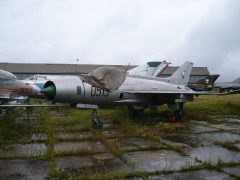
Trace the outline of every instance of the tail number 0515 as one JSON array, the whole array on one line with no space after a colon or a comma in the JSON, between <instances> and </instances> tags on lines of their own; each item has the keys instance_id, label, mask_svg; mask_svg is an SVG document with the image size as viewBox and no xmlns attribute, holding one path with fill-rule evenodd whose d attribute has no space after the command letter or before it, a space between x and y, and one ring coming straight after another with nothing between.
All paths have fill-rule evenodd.
<instances>
[{"instance_id":1,"label":"tail number 0515","mask_svg":"<svg viewBox=\"0 0 240 180\"><path fill-rule=\"evenodd\" d=\"M97 96L98 97L103 96L107 97L109 94L109 90L100 89L100 88L92 86L91 89L91 96Z\"/></svg>"}]
</instances>

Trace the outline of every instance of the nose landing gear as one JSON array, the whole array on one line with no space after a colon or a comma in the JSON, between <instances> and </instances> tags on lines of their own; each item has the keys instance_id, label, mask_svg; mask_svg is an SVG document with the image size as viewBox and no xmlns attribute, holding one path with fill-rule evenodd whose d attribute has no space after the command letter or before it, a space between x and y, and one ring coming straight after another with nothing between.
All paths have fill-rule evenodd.
<instances>
[{"instance_id":1,"label":"nose landing gear","mask_svg":"<svg viewBox=\"0 0 240 180\"><path fill-rule=\"evenodd\" d=\"M97 110L96 109L92 109L92 128L97 129L101 129L103 127L103 123L97 118Z\"/></svg>"}]
</instances>

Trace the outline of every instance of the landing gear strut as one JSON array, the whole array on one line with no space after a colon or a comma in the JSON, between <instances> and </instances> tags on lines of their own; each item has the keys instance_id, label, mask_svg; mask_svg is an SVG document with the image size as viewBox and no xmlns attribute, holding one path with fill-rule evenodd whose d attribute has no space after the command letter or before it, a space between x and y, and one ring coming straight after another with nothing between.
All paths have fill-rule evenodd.
<instances>
[{"instance_id":1,"label":"landing gear strut","mask_svg":"<svg viewBox=\"0 0 240 180\"><path fill-rule=\"evenodd\" d=\"M133 119L134 121L135 117L144 112L144 108L141 106L135 106L129 105L128 108L128 112L130 119Z\"/></svg>"},{"instance_id":2,"label":"landing gear strut","mask_svg":"<svg viewBox=\"0 0 240 180\"><path fill-rule=\"evenodd\" d=\"M174 116L176 120L182 120L183 110L183 103L179 103L178 106L179 106L178 109L174 111Z\"/></svg>"},{"instance_id":3,"label":"landing gear strut","mask_svg":"<svg viewBox=\"0 0 240 180\"><path fill-rule=\"evenodd\" d=\"M97 114L97 110L96 109L92 109L92 128L97 129L101 129L103 127L103 123L99 120L98 121Z\"/></svg>"}]
</instances>

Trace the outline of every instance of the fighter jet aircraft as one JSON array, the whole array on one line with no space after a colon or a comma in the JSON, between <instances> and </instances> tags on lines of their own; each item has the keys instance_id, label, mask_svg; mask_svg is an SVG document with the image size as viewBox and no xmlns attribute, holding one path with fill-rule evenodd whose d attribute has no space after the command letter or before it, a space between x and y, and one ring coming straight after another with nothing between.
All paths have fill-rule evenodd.
<instances>
[{"instance_id":1,"label":"fighter jet aircraft","mask_svg":"<svg viewBox=\"0 0 240 180\"><path fill-rule=\"evenodd\" d=\"M27 86L28 85L35 87L40 92L42 90L45 83L50 80L62 79L71 76L69 75L49 75L43 74L39 75L41 74L37 74L32 76L31 76L23 80L20 81L24 82ZM43 94L38 94L41 95Z\"/></svg>"},{"instance_id":2,"label":"fighter jet aircraft","mask_svg":"<svg viewBox=\"0 0 240 180\"><path fill-rule=\"evenodd\" d=\"M220 75L216 74L212 75L209 75L204 78L197 81L193 83L188 83L188 87L196 91L209 91L213 89L214 85L214 83Z\"/></svg>"},{"instance_id":3,"label":"fighter jet aircraft","mask_svg":"<svg viewBox=\"0 0 240 180\"><path fill-rule=\"evenodd\" d=\"M172 63L168 63L164 60L163 62L156 61L152 61L148 62L147 63L136 67L128 71L128 75L134 75L151 76L158 77L161 73L162 72L167 68L169 64L171 64Z\"/></svg>"},{"instance_id":4,"label":"fighter jet aircraft","mask_svg":"<svg viewBox=\"0 0 240 180\"><path fill-rule=\"evenodd\" d=\"M189 62L185 62L172 76L167 78L163 81L157 77L153 77L137 75L127 75L126 71L114 68L108 68L101 67L89 73L88 75L71 77L64 79L60 79L53 81L48 81L46 82L42 91L48 100L56 102L65 102L73 104L77 104L80 103L86 107L94 107L90 105L102 105L106 104L111 105L116 105L123 104L129 106L129 111L135 112L138 110L142 110L148 107L155 107L158 105L167 104L171 107L175 107L174 115L177 119L181 120L183 109L183 102L192 101L194 95L204 94L201 92L196 92L187 87L193 63ZM93 109L92 123L93 127L101 127L101 124L96 117L96 109Z\"/></svg>"},{"instance_id":5,"label":"fighter jet aircraft","mask_svg":"<svg viewBox=\"0 0 240 180\"><path fill-rule=\"evenodd\" d=\"M224 82L216 83L214 84L214 88L220 92L223 92L236 91L240 90L240 77L231 82Z\"/></svg>"},{"instance_id":6,"label":"fighter jet aircraft","mask_svg":"<svg viewBox=\"0 0 240 180\"><path fill-rule=\"evenodd\" d=\"M30 97L33 96L38 93L40 93L32 86L26 85L25 83L17 79L15 75L7 71L1 70L0 68L0 104L5 104L11 101L27 100L29 96Z\"/></svg>"}]
</instances>

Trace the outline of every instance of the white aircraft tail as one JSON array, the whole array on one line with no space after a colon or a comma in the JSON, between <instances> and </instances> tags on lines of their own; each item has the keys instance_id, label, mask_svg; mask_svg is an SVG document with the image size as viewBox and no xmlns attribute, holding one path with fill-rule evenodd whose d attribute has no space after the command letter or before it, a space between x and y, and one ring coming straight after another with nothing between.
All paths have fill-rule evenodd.
<instances>
[{"instance_id":1,"label":"white aircraft tail","mask_svg":"<svg viewBox=\"0 0 240 180\"><path fill-rule=\"evenodd\" d=\"M167 78L163 78L166 79L168 82L179 85L183 85L187 86L188 82L189 82L190 76L192 69L193 63L191 62L186 62L178 68L172 75L173 76L171 76Z\"/></svg>"},{"instance_id":2,"label":"white aircraft tail","mask_svg":"<svg viewBox=\"0 0 240 180\"><path fill-rule=\"evenodd\" d=\"M170 64L172 63L168 63L164 60L159 66L158 64L157 70L154 72L153 76L155 77L159 77L160 74L167 68L169 64Z\"/></svg>"},{"instance_id":3,"label":"white aircraft tail","mask_svg":"<svg viewBox=\"0 0 240 180\"><path fill-rule=\"evenodd\" d=\"M148 62L147 63L136 67L130 70L128 70L128 75L135 75L146 76L159 77L162 72L167 68L169 64L172 64L170 63L169 63L164 60L163 62L158 61L154 61Z\"/></svg>"}]
</instances>

